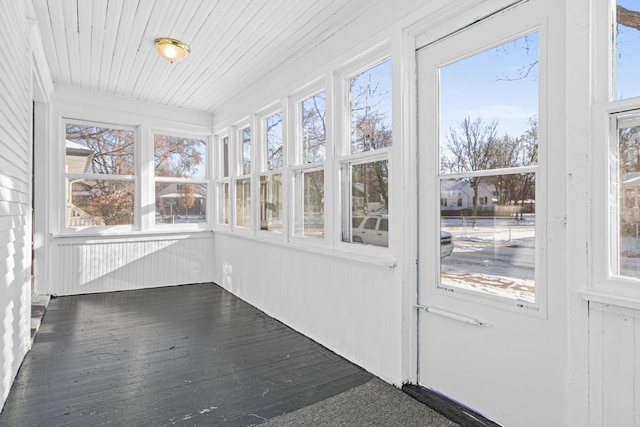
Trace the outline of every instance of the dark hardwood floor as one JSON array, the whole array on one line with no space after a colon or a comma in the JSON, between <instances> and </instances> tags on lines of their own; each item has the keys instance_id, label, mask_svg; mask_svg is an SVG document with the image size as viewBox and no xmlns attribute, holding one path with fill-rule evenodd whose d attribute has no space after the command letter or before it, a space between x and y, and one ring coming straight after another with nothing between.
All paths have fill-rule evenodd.
<instances>
[{"instance_id":1,"label":"dark hardwood floor","mask_svg":"<svg viewBox=\"0 0 640 427\"><path fill-rule=\"evenodd\" d=\"M374 377L370 374L268 316L213 283L153 289L55 298L51 300L32 349L25 359L0 417L0 426L88 426L103 425L126 426L199 425L253 425L317 402L365 383Z\"/></svg>"}]
</instances>

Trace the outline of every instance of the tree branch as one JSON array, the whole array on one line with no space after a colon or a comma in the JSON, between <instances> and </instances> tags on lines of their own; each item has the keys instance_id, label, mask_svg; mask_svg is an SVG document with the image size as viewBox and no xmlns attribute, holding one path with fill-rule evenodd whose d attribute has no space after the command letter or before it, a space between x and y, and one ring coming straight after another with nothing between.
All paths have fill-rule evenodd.
<instances>
[{"instance_id":1,"label":"tree branch","mask_svg":"<svg viewBox=\"0 0 640 427\"><path fill-rule=\"evenodd\" d=\"M640 30L640 11L636 11L627 9L619 5L618 4L616 8L617 14L617 23L626 26Z\"/></svg>"}]
</instances>

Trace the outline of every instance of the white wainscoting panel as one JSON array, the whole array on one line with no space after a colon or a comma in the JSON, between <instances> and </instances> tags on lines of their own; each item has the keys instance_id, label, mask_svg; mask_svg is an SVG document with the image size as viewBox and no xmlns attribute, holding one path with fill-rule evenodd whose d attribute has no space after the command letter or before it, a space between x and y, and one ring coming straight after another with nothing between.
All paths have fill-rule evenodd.
<instances>
[{"instance_id":1,"label":"white wainscoting panel","mask_svg":"<svg viewBox=\"0 0 640 427\"><path fill-rule=\"evenodd\" d=\"M402 288L401 276L397 267L392 267L389 263L354 259L344 254L331 254L321 251L304 250L279 243L274 244L223 234L216 234L215 245L216 282L231 292L270 315L389 382L401 384Z\"/></svg>"},{"instance_id":2,"label":"white wainscoting panel","mask_svg":"<svg viewBox=\"0 0 640 427\"><path fill-rule=\"evenodd\" d=\"M213 257L213 235L202 236L180 237L131 238L126 240L94 239L83 242L71 242L61 238L56 246L57 258L57 281L51 285L51 293L55 295L67 295L137 289L213 281L213 267L210 261Z\"/></svg>"},{"instance_id":3,"label":"white wainscoting panel","mask_svg":"<svg viewBox=\"0 0 640 427\"><path fill-rule=\"evenodd\" d=\"M589 342L590 352L589 357L590 373L589 380L590 410L589 418L591 426L617 426L640 427L640 311L606 304L591 302L589 312Z\"/></svg>"}]
</instances>

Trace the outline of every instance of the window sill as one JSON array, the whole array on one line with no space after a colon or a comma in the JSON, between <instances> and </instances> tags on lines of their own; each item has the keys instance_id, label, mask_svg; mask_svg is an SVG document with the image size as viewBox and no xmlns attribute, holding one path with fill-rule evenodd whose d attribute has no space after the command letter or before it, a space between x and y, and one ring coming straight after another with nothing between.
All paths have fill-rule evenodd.
<instances>
[{"instance_id":1,"label":"window sill","mask_svg":"<svg viewBox=\"0 0 640 427\"><path fill-rule=\"evenodd\" d=\"M579 296L586 301L590 302L594 302L602 304L615 306L623 308L627 308L636 310L640 310L640 300L638 299L618 296L599 292L589 291L579 292Z\"/></svg>"},{"instance_id":2,"label":"window sill","mask_svg":"<svg viewBox=\"0 0 640 427\"><path fill-rule=\"evenodd\" d=\"M231 232L224 230L215 230L213 234L219 234L230 237L247 240L252 242L277 246L290 250L303 251L308 253L346 260L374 266L383 267L393 270L397 266L398 262L395 258L373 254L359 254L349 251L338 249L340 248L333 249L310 242L306 244L296 241L286 241L282 239L277 239L265 236Z\"/></svg>"},{"instance_id":3,"label":"window sill","mask_svg":"<svg viewBox=\"0 0 640 427\"><path fill-rule=\"evenodd\" d=\"M103 243L107 241L114 243L135 241L164 240L168 238L175 239L186 239L192 237L208 237L213 235L212 229L176 229L170 230L156 230L106 233L105 234L93 233L55 234L50 235L51 240L62 240L62 244L93 243Z\"/></svg>"}]
</instances>

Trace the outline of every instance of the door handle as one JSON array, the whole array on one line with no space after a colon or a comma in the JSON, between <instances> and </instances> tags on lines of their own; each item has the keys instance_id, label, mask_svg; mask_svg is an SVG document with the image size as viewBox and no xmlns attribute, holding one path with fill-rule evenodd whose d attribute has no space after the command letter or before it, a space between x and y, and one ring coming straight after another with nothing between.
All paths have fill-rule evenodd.
<instances>
[{"instance_id":1,"label":"door handle","mask_svg":"<svg viewBox=\"0 0 640 427\"><path fill-rule=\"evenodd\" d=\"M484 326L491 327L492 325L474 318L463 315L434 307L429 307L417 304L414 308L423 310L429 313L437 315L454 320L469 324L475 326Z\"/></svg>"}]
</instances>

